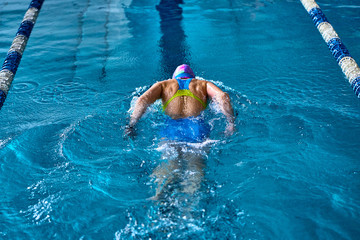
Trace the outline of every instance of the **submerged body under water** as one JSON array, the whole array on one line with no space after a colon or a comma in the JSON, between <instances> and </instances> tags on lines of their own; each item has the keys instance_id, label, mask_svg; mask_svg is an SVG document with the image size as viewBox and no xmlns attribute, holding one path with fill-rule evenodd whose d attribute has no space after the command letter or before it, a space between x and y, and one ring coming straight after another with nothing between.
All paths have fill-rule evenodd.
<instances>
[{"instance_id":1,"label":"submerged body under water","mask_svg":"<svg viewBox=\"0 0 360 240\"><path fill-rule=\"evenodd\" d=\"M300 2L291 0L194 1L130 0L45 1L34 28L0 117L0 239L337 239L357 239L360 234L360 164L358 150L360 146L360 104ZM153 105L139 123L135 139L123 140L123 132L129 116L129 109L139 95L155 82L169 78L175 67L183 63L191 65L197 75L212 81L229 94L236 114L236 133L229 137L224 136L225 119L212 103L204 113L204 120L210 127L210 135L201 143L164 143L161 132L166 124L159 102ZM335 1L317 1L354 58L360 60L360 23L358 15L359 4L354 1L343 0ZM27 0L0 1L0 51L5 57L28 4Z\"/></svg>"}]
</instances>

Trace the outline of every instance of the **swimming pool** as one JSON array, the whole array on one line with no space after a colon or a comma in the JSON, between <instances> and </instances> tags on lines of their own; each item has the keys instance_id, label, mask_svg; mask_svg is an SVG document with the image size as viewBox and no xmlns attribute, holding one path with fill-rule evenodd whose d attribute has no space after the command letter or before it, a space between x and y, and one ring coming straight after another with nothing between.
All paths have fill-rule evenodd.
<instances>
[{"instance_id":1,"label":"swimming pool","mask_svg":"<svg viewBox=\"0 0 360 240\"><path fill-rule=\"evenodd\" d=\"M29 41L13 84L1 113L0 150L0 239L357 239L360 233L360 164L358 150L360 146L360 104L305 10L298 0L186 1L181 5L158 0L66 0L62 1L45 1ZM156 81L169 78L176 65L186 62L190 64L198 76L213 81L230 94L237 116L237 133L229 138L223 137L224 119L211 104L206 116L213 129L209 140L203 144L179 149L159 145L159 134L163 117L158 104L152 107L139 125L135 140L123 140L122 134L133 100ZM199 164L192 171L201 176L200 188L193 194L176 193L164 201L148 200L155 194L156 184L153 177L158 169L169 169L168 163L185 153L199 157ZM341 0L337 1L323 0L318 3L355 59L360 62L360 23L358 14L360 6L357 1ZM28 5L28 0L5 0L0 3L0 53L5 56Z\"/></svg>"}]
</instances>

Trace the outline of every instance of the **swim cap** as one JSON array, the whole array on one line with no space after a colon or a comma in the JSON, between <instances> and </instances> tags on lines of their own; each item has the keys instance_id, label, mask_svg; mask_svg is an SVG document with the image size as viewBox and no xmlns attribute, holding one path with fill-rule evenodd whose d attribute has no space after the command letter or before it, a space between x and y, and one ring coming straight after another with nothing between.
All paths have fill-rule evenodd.
<instances>
[{"instance_id":1,"label":"swim cap","mask_svg":"<svg viewBox=\"0 0 360 240\"><path fill-rule=\"evenodd\" d=\"M195 78L195 74L194 73L190 67L191 66L189 66L185 64L181 64L183 65L178 66L174 72L172 78Z\"/></svg>"}]
</instances>

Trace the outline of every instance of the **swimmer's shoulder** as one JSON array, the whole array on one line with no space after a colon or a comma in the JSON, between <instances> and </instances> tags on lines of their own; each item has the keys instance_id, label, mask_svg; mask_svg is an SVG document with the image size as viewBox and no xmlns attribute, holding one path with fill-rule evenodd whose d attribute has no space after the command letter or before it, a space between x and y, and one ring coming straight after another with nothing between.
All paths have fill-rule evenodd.
<instances>
[{"instance_id":1,"label":"swimmer's shoulder","mask_svg":"<svg viewBox=\"0 0 360 240\"><path fill-rule=\"evenodd\" d=\"M157 83L157 84L161 85L163 89L169 87L173 86L177 86L178 84L176 79L166 79L168 80L164 80Z\"/></svg>"},{"instance_id":2,"label":"swimmer's shoulder","mask_svg":"<svg viewBox=\"0 0 360 240\"><path fill-rule=\"evenodd\" d=\"M194 80L193 78L191 82L192 82L195 86L203 88L206 87L206 86L208 82L209 81L203 80L205 79L200 79L194 78Z\"/></svg>"},{"instance_id":3,"label":"swimmer's shoulder","mask_svg":"<svg viewBox=\"0 0 360 240\"><path fill-rule=\"evenodd\" d=\"M155 86L155 84L159 87L161 88L163 98L167 99L167 98L171 97L171 95L175 94L175 93L178 89L178 84L176 79L168 79L166 80L160 81L154 84Z\"/></svg>"},{"instance_id":4,"label":"swimmer's shoulder","mask_svg":"<svg viewBox=\"0 0 360 240\"><path fill-rule=\"evenodd\" d=\"M201 84L206 84L208 81L204 79L193 78L191 81L192 83Z\"/></svg>"},{"instance_id":5,"label":"swimmer's shoulder","mask_svg":"<svg viewBox=\"0 0 360 240\"><path fill-rule=\"evenodd\" d=\"M178 85L178 83L176 79L168 79L166 80L160 81L155 84L162 85L160 86L164 89L171 87L177 87ZM193 85L204 87L206 87L207 83L210 83L206 80L201 79L193 78L190 84Z\"/></svg>"}]
</instances>

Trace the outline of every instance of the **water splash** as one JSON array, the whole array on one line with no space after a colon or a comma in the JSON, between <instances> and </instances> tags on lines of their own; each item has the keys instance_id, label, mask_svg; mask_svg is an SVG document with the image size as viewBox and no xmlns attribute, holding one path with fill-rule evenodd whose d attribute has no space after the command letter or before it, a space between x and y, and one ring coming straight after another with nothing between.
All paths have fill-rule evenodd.
<instances>
[{"instance_id":1,"label":"water splash","mask_svg":"<svg viewBox=\"0 0 360 240\"><path fill-rule=\"evenodd\" d=\"M60 198L60 194L54 194L42 199L39 199L37 203L33 205L28 206L28 210L21 210L20 213L25 215L27 218L31 219L32 222L38 225L48 222L52 221L51 215L53 211L53 205L57 203Z\"/></svg>"}]
</instances>

